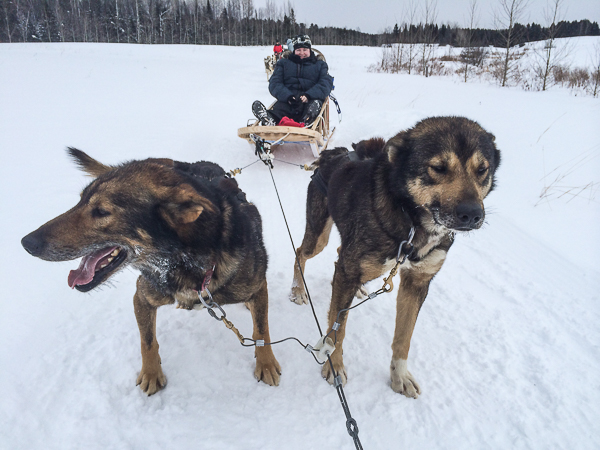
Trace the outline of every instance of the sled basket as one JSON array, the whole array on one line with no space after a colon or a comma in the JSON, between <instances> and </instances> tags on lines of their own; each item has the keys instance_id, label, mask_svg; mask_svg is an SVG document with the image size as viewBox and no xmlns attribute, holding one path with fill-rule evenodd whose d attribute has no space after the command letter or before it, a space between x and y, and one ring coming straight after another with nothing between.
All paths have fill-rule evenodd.
<instances>
[{"instance_id":1,"label":"sled basket","mask_svg":"<svg viewBox=\"0 0 600 450\"><path fill-rule=\"evenodd\" d=\"M330 130L329 125L329 98L327 98L323 104L319 114L313 124L308 128L304 128L284 126L261 126L257 119L253 125L238 129L238 136L246 140L254 146L253 135L262 139L272 144L283 145L291 143L309 145L312 151L312 154L316 159L322 151L326 149L335 129ZM269 108L273 108L274 102Z\"/></svg>"}]
</instances>

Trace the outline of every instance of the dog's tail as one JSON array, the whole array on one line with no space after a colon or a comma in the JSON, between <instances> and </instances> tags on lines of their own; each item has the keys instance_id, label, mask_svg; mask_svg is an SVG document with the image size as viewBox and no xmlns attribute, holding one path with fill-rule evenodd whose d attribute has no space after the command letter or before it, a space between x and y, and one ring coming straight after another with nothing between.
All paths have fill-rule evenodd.
<instances>
[{"instance_id":1,"label":"dog's tail","mask_svg":"<svg viewBox=\"0 0 600 450\"><path fill-rule=\"evenodd\" d=\"M341 147L337 147L333 149L323 151L320 155L320 157L311 164L311 169L315 169L319 167L323 167L328 165L335 160L336 163L341 160L340 155L349 156L350 160L363 160L375 158L380 154L383 153L386 142L382 137L375 137L370 139L361 141L357 143L353 143L352 146L356 153L356 157L350 156L350 153L347 148Z\"/></svg>"},{"instance_id":2,"label":"dog's tail","mask_svg":"<svg viewBox=\"0 0 600 450\"><path fill-rule=\"evenodd\" d=\"M345 155L348 153L348 149L343 147L336 147L336 148L325 150L320 154L319 158L312 163L310 167L311 170L328 165L332 160L341 155Z\"/></svg>"},{"instance_id":3,"label":"dog's tail","mask_svg":"<svg viewBox=\"0 0 600 450\"><path fill-rule=\"evenodd\" d=\"M350 161L354 161L365 160L374 158L383 153L386 141L380 137L375 137L367 140L363 140L356 144L351 144L355 152L349 152L345 147L337 147L333 149L323 151L320 156L310 167L315 171L312 177L312 182L323 195L327 196L329 178L335 170Z\"/></svg>"},{"instance_id":4,"label":"dog's tail","mask_svg":"<svg viewBox=\"0 0 600 450\"><path fill-rule=\"evenodd\" d=\"M353 143L352 146L360 160L371 159L376 157L383 152L384 147L386 142L383 138L379 137L375 137L370 139L361 141L356 144Z\"/></svg>"}]
</instances>

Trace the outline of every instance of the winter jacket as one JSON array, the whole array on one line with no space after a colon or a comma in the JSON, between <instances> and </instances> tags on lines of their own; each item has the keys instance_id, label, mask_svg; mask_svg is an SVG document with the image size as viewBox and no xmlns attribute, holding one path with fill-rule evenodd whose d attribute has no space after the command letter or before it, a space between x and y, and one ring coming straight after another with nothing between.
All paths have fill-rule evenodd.
<instances>
[{"instance_id":1,"label":"winter jacket","mask_svg":"<svg viewBox=\"0 0 600 450\"><path fill-rule=\"evenodd\" d=\"M269 81L269 92L279 101L287 102L292 95L297 98L302 94L307 95L309 99L318 99L324 102L333 88L333 79L328 73L328 67L325 62L316 58L315 54L311 51L310 56L304 59L299 58L296 54L292 54L287 58L280 59L276 64L274 72Z\"/></svg>"},{"instance_id":2,"label":"winter jacket","mask_svg":"<svg viewBox=\"0 0 600 450\"><path fill-rule=\"evenodd\" d=\"M282 45L275 45L273 49L273 52L277 54L277 53L281 53L283 52L283 48Z\"/></svg>"}]
</instances>

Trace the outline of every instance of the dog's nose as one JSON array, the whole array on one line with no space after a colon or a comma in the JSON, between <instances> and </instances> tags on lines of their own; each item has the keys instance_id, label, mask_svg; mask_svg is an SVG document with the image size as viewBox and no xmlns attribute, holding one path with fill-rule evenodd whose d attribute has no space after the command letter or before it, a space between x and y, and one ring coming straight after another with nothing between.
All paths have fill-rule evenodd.
<instances>
[{"instance_id":1,"label":"dog's nose","mask_svg":"<svg viewBox=\"0 0 600 450\"><path fill-rule=\"evenodd\" d=\"M480 223L483 217L483 210L478 203L470 202L466 202L458 205L455 210L456 219L457 219L459 227L462 227L471 229L477 227Z\"/></svg>"},{"instance_id":2,"label":"dog's nose","mask_svg":"<svg viewBox=\"0 0 600 450\"><path fill-rule=\"evenodd\" d=\"M25 250L29 253L34 256L39 256L42 252L44 248L44 241L34 233L29 234L23 238L22 237L21 243Z\"/></svg>"}]
</instances>

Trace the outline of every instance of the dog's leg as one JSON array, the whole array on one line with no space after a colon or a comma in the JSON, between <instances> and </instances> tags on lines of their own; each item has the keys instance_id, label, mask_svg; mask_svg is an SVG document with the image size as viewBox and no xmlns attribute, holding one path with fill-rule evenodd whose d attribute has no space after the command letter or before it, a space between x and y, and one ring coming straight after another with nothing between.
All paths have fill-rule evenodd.
<instances>
[{"instance_id":1,"label":"dog's leg","mask_svg":"<svg viewBox=\"0 0 600 450\"><path fill-rule=\"evenodd\" d=\"M327 245L333 224L333 220L329 214L327 204L327 197L311 182L308 187L307 196L306 226L303 240L301 245L296 252L298 260L294 265L294 277L290 296L290 300L300 305L308 303L308 298L302 278L302 273L304 273L306 261L319 254Z\"/></svg>"},{"instance_id":2,"label":"dog's leg","mask_svg":"<svg viewBox=\"0 0 600 450\"><path fill-rule=\"evenodd\" d=\"M268 296L267 283L266 280L260 290L254 294L250 301L246 303L251 312L254 326L253 331L253 340L263 340L268 343L271 342L269 333L268 316ZM272 386L278 386L281 373L281 368L273 353L271 345L261 346L255 346L256 366L254 374L256 379L264 382Z\"/></svg>"},{"instance_id":3,"label":"dog's leg","mask_svg":"<svg viewBox=\"0 0 600 450\"><path fill-rule=\"evenodd\" d=\"M337 332L333 332L329 335L335 342L335 350L330 357L335 371L341 378L343 386L347 379L347 373L343 361L343 350L342 346L345 335L345 329L348 311L343 313L337 318L339 312L343 309L350 307L355 294L360 285L359 276L352 276L347 273L340 259L336 264L332 287L332 298L328 316L328 333L332 330L333 326L337 319L339 326ZM322 366L322 375L331 385L334 381L334 376L329 361Z\"/></svg>"},{"instance_id":4,"label":"dog's leg","mask_svg":"<svg viewBox=\"0 0 600 450\"><path fill-rule=\"evenodd\" d=\"M419 311L427 295L430 282L435 273L419 272L412 270L402 270L397 300L396 328L392 345L393 354L390 368L392 389L396 392L416 399L421 392L419 385L407 368L407 361L412 335Z\"/></svg>"},{"instance_id":5,"label":"dog's leg","mask_svg":"<svg viewBox=\"0 0 600 450\"><path fill-rule=\"evenodd\" d=\"M171 302L167 301L157 303L149 293L142 277L138 278L136 294L134 296L134 309L140 333L141 341L142 368L137 379L137 383L143 391L149 395L152 395L165 386L167 381L162 371L159 353L159 346L156 337L156 322L157 306Z\"/></svg>"},{"instance_id":6,"label":"dog's leg","mask_svg":"<svg viewBox=\"0 0 600 450\"><path fill-rule=\"evenodd\" d=\"M356 290L355 297L358 299L362 300L367 298L369 294L364 285L365 284L361 284L357 291ZM337 249L338 258L341 250L341 246L340 245Z\"/></svg>"}]
</instances>

